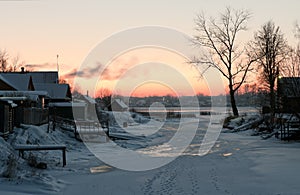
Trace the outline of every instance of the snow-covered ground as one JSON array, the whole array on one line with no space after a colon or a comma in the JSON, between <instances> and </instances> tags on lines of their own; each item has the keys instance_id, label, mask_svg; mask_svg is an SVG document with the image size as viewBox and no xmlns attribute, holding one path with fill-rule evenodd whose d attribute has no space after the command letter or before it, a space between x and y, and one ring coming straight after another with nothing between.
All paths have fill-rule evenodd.
<instances>
[{"instance_id":1,"label":"snow-covered ground","mask_svg":"<svg viewBox=\"0 0 300 195\"><path fill-rule=\"evenodd\" d=\"M15 134L11 136L7 142L0 138L1 157L0 166L1 164L0 175L8 169L7 161L9 154L13 154L17 160L17 171L14 178L0 177L0 194L300 194L300 188L300 162L300 143L295 141L287 142L272 138L263 141L260 136L251 136L252 130L235 133L222 133L209 154L202 156L197 155L204 133L204 125L200 123L197 134L190 145L183 154L170 163L162 167L147 171L126 171L115 168L102 162L93 155L84 144L76 140L71 132L58 130L47 133L47 125L39 127L31 126L25 126L16 130ZM118 145L136 150L142 149L146 154L153 155L154 150L161 157L170 155L173 150L157 150L158 144L164 143L172 137L179 123L179 119L168 119L161 130L142 139L115 141ZM38 161L47 162L47 169L38 169L28 166L27 161L17 157L18 153L10 146L17 143L36 144L67 144L67 165L62 167L61 151L35 151L31 153L36 156ZM109 151L110 144L105 141L98 144ZM133 130L138 130L138 124L132 122ZM112 127L112 132L118 132L118 126ZM210 119L203 115L202 121Z\"/></svg>"}]
</instances>

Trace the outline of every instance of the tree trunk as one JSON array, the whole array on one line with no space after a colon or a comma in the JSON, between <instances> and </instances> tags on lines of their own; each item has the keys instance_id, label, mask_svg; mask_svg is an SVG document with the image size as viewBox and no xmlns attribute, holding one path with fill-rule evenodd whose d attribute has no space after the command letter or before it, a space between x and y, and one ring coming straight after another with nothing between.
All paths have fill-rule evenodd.
<instances>
[{"instance_id":1,"label":"tree trunk","mask_svg":"<svg viewBox=\"0 0 300 195\"><path fill-rule=\"evenodd\" d=\"M233 87L230 85L229 88L230 92L230 96L232 111L234 116L238 117L239 115L239 114L236 104Z\"/></svg>"},{"instance_id":2,"label":"tree trunk","mask_svg":"<svg viewBox=\"0 0 300 195\"><path fill-rule=\"evenodd\" d=\"M270 87L270 111L272 116L276 115L275 114L275 107L276 103L275 102L275 98L274 85L271 84Z\"/></svg>"}]
</instances>

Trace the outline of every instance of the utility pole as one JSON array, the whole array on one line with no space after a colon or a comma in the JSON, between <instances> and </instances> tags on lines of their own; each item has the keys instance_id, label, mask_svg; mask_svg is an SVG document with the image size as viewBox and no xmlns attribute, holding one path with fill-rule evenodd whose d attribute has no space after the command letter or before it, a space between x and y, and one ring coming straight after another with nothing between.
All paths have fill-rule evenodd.
<instances>
[{"instance_id":1,"label":"utility pole","mask_svg":"<svg viewBox=\"0 0 300 195\"><path fill-rule=\"evenodd\" d=\"M59 55L57 53L57 70L58 74L57 83L59 83L59 66L58 61Z\"/></svg>"}]
</instances>

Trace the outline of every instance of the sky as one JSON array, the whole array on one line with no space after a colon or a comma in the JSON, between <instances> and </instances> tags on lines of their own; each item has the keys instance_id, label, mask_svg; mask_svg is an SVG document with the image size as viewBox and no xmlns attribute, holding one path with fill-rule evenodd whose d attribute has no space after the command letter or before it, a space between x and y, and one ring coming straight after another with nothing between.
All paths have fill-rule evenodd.
<instances>
[{"instance_id":1,"label":"sky","mask_svg":"<svg viewBox=\"0 0 300 195\"><path fill-rule=\"evenodd\" d=\"M228 6L237 9L247 9L252 13L252 17L248 23L248 31L240 34L240 42L249 41L253 36L253 32L258 30L261 26L269 20L273 20L281 29L286 36L290 44L294 44L293 33L293 27L296 21L300 21L300 16L299 12L300 2L295 0L284 1L258 0L247 1L237 0L210 1L198 0L178 1L180 0L154 0L150 1L132 0L123 1L111 0L83 1L57 0L37 0L25 1L0 1L0 17L1 21L0 40L0 49L5 49L11 57L19 56L20 60L32 65L35 70L56 70L57 59L58 60L60 76L67 75L71 75L82 66L93 49L113 35L128 29L145 26L160 26L175 29L189 36L195 35L194 24L195 15L203 11L207 16L216 16ZM194 88L194 92L201 92L201 89L197 88L195 82L196 75L191 76L189 72L196 72L192 69L183 73L184 77L193 77L188 81ZM94 84L91 88L88 86L81 86L82 91L90 90L93 94L98 85ZM140 53L136 52L133 56L127 55L127 61L133 58L139 58ZM161 59L155 62L165 61L165 57L161 57ZM181 65L168 64L174 68ZM135 63L141 63L143 60L138 59ZM65 77L70 82L74 82L71 78ZM110 83L117 82L117 79L113 81L109 79ZM125 58L121 54L119 58ZM221 90L213 93L221 93ZM116 69L111 66L111 70ZM138 72L144 68L139 68ZM112 85L105 81L107 85ZM151 93L155 94L152 89ZM186 69L190 69L187 65ZM202 86L201 83L197 86Z\"/></svg>"}]
</instances>

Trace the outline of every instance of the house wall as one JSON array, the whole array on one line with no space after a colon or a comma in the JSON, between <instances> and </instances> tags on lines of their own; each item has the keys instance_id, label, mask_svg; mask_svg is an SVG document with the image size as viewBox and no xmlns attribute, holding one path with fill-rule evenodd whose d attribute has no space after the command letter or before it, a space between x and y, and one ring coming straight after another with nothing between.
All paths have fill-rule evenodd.
<instances>
[{"instance_id":1,"label":"house wall","mask_svg":"<svg viewBox=\"0 0 300 195\"><path fill-rule=\"evenodd\" d=\"M0 105L0 136L6 137L5 136L9 135L8 134L13 132L14 125L13 114L13 108L12 108L7 104L6 104L3 102L1 102Z\"/></svg>"},{"instance_id":2,"label":"house wall","mask_svg":"<svg viewBox=\"0 0 300 195\"><path fill-rule=\"evenodd\" d=\"M277 91L278 99L278 106L277 106L281 112L290 113L296 113L294 112L300 113L300 87L299 89L300 82L300 78L298 77L284 77L279 79L278 80L278 87Z\"/></svg>"},{"instance_id":3,"label":"house wall","mask_svg":"<svg viewBox=\"0 0 300 195\"><path fill-rule=\"evenodd\" d=\"M281 112L288 113L296 113L294 112L300 113L300 97L282 97L280 103L281 104L280 107Z\"/></svg>"}]
</instances>

